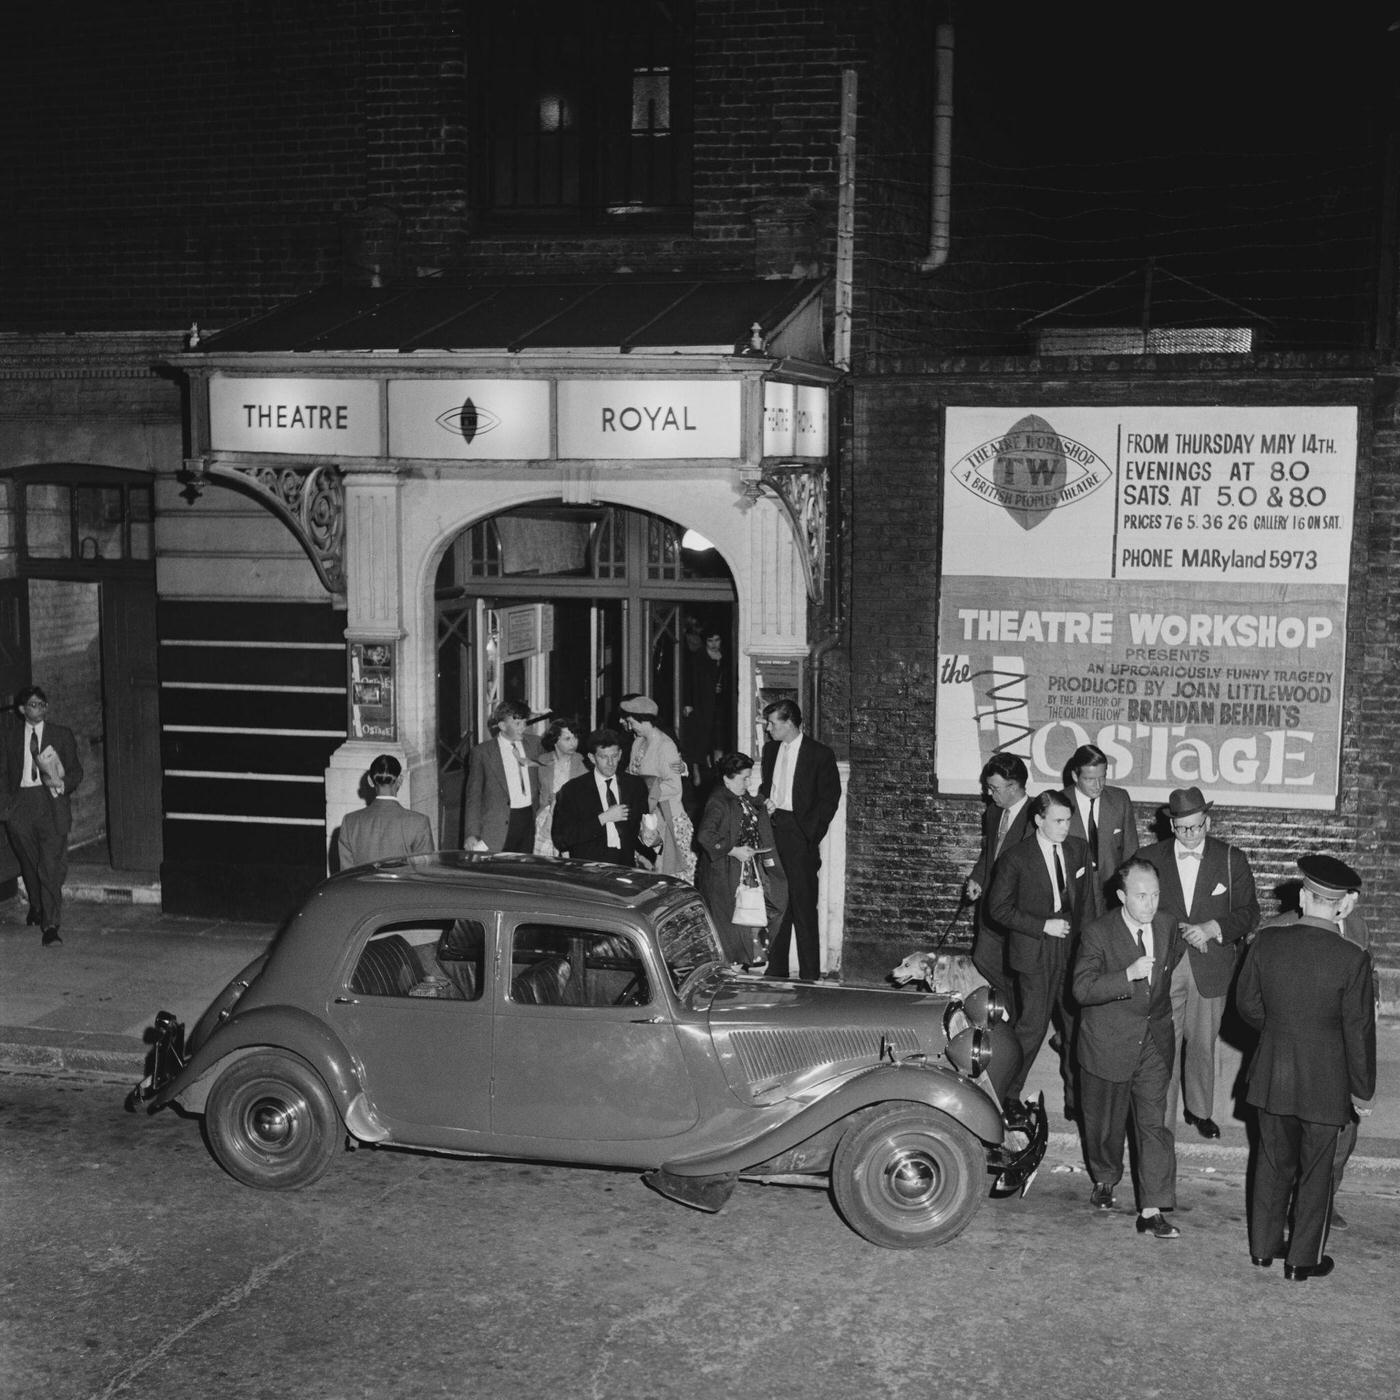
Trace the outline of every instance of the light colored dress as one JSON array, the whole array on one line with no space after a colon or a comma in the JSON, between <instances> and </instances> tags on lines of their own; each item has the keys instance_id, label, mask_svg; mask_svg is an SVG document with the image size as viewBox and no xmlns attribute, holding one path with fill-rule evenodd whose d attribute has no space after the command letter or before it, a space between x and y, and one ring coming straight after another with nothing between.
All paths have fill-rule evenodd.
<instances>
[{"instance_id":1,"label":"light colored dress","mask_svg":"<svg viewBox=\"0 0 1400 1400\"><path fill-rule=\"evenodd\" d=\"M693 883L696 859L693 849L693 827L682 803L683 779L675 766L681 761L677 744L665 732L653 726L647 734L637 733L633 745L628 772L647 781L651 810L661 818L663 844L659 869L664 873L677 876Z\"/></svg>"},{"instance_id":2,"label":"light colored dress","mask_svg":"<svg viewBox=\"0 0 1400 1400\"><path fill-rule=\"evenodd\" d=\"M534 850L535 855L557 856L558 852L552 843L551 832L554 806L559 790L569 781L588 772L589 768L579 753L570 754L563 763L556 751L541 754L539 771L540 805L537 814Z\"/></svg>"}]
</instances>

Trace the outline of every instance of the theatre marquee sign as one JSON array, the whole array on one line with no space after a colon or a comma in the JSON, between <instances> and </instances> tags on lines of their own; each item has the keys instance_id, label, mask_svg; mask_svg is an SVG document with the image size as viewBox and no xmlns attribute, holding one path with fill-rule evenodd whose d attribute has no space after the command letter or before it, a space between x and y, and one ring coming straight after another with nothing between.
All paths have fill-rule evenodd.
<instances>
[{"instance_id":1,"label":"theatre marquee sign","mask_svg":"<svg viewBox=\"0 0 1400 1400\"><path fill-rule=\"evenodd\" d=\"M939 667L936 770L941 791L975 793L982 764L1000 750L1023 756L1035 788L1062 783L1064 765L1078 744L1094 742L1110 756L1110 779L1144 800L1162 800L1176 786L1199 785L1212 797L1237 805L1326 808L1337 800L1357 433L1357 410L1338 406L1099 408L1093 407L948 408L942 469L943 562L938 619Z\"/></svg>"},{"instance_id":2,"label":"theatre marquee sign","mask_svg":"<svg viewBox=\"0 0 1400 1400\"><path fill-rule=\"evenodd\" d=\"M215 373L208 384L211 452L457 461L617 460L739 460L745 457L744 384L740 378L413 378L259 377ZM767 451L816 456L826 451L826 389L766 382L763 421L750 436Z\"/></svg>"}]
</instances>

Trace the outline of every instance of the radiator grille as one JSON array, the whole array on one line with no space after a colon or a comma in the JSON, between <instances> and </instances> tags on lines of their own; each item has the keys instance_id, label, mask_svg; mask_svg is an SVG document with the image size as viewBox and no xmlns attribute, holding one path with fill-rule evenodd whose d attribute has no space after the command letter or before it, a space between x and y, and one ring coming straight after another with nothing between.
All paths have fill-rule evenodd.
<instances>
[{"instance_id":1,"label":"radiator grille","mask_svg":"<svg viewBox=\"0 0 1400 1400\"><path fill-rule=\"evenodd\" d=\"M921 1047L915 1034L907 1029L897 1027L883 1032L864 1028L824 1030L745 1030L732 1033L731 1043L745 1077L751 1083L793 1076L813 1068L845 1062L877 1063L883 1041L897 1057L916 1053Z\"/></svg>"}]
</instances>

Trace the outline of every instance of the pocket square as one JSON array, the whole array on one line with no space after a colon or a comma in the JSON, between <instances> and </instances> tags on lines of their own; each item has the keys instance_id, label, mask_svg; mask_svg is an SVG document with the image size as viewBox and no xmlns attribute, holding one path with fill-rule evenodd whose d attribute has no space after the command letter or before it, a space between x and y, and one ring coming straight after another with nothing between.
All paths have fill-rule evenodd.
<instances>
[{"instance_id":1,"label":"pocket square","mask_svg":"<svg viewBox=\"0 0 1400 1400\"><path fill-rule=\"evenodd\" d=\"M1075 878L1082 878L1085 873L1086 867L1081 866L1075 873Z\"/></svg>"},{"instance_id":2,"label":"pocket square","mask_svg":"<svg viewBox=\"0 0 1400 1400\"><path fill-rule=\"evenodd\" d=\"M1222 883L1218 883L1212 891L1212 897L1218 896L1222 894L1226 893L1226 886Z\"/></svg>"}]
</instances>

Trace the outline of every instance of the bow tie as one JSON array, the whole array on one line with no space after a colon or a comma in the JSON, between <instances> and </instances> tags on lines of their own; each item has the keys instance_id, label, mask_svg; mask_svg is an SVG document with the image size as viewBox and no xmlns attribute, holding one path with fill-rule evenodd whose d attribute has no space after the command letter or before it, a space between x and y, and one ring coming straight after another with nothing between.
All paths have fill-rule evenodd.
<instances>
[{"instance_id":1,"label":"bow tie","mask_svg":"<svg viewBox=\"0 0 1400 1400\"><path fill-rule=\"evenodd\" d=\"M1176 857L1178 861L1189 860L1196 860L1198 863L1203 857L1203 850L1199 849L1195 850L1179 847L1176 853Z\"/></svg>"}]
</instances>

